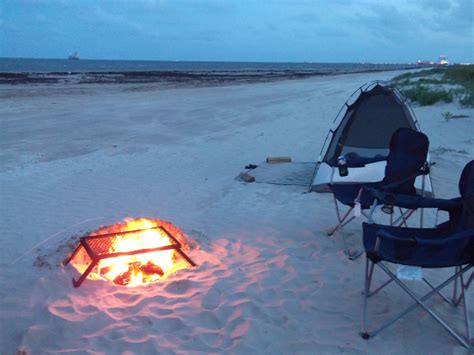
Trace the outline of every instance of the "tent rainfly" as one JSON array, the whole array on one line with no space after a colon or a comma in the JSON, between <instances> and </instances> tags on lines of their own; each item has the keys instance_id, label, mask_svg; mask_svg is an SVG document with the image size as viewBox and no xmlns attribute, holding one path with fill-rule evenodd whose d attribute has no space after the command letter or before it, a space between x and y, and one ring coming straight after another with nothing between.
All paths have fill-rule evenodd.
<instances>
[{"instance_id":1,"label":"tent rainfly","mask_svg":"<svg viewBox=\"0 0 474 355\"><path fill-rule=\"evenodd\" d=\"M333 128L329 130L320 153L313 176L310 191L321 192L330 192L328 185L335 183L359 183L380 181L384 178L385 161L375 162L359 168L350 168L348 176L342 177L338 175L337 160L339 156L351 153L366 158L371 158L380 155L388 156L390 139L393 133L399 128L404 127L421 131L418 123L407 99L396 89L381 81L375 81L363 85L353 93L340 110L333 122ZM415 182L415 186L419 191L423 190L426 196L433 196L433 191L430 176L424 179L418 177Z\"/></svg>"}]
</instances>

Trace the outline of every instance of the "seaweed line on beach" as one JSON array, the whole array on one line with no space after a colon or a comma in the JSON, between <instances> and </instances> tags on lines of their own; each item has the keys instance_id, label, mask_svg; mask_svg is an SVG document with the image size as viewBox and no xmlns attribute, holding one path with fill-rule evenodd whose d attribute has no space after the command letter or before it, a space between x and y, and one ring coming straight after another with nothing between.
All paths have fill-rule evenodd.
<instances>
[{"instance_id":1,"label":"seaweed line on beach","mask_svg":"<svg viewBox=\"0 0 474 355\"><path fill-rule=\"evenodd\" d=\"M12 85L25 84L59 84L63 83L76 84L120 84L155 83L174 84L178 86L193 87L216 86L223 85L268 82L282 80L292 80L320 76L365 72L374 72L391 70L386 68L374 69L356 70L337 70L331 72L314 70L274 70L226 71L116 71L94 72L51 72L45 73L23 72L0 72L0 84L8 84ZM401 68L391 69L394 70Z\"/></svg>"}]
</instances>

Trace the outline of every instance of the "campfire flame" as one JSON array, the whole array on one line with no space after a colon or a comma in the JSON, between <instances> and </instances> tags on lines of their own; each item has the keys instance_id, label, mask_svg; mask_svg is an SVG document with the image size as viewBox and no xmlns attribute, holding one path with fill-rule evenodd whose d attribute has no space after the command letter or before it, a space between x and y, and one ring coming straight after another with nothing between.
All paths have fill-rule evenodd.
<instances>
[{"instance_id":1,"label":"campfire flame","mask_svg":"<svg viewBox=\"0 0 474 355\"><path fill-rule=\"evenodd\" d=\"M173 248L169 250L155 251L132 255L125 255L102 259L87 277L90 279L111 281L115 284L132 287L152 283L164 278L176 271L190 266L177 254ZM123 223L101 228L89 235L92 236L114 233L127 232L113 237L113 241L106 252L111 253L127 252L167 246L173 243L164 231L155 227L162 226L164 221L141 218L133 220L127 220ZM85 251L81 255L77 255L70 263L82 274L91 262Z\"/></svg>"}]
</instances>

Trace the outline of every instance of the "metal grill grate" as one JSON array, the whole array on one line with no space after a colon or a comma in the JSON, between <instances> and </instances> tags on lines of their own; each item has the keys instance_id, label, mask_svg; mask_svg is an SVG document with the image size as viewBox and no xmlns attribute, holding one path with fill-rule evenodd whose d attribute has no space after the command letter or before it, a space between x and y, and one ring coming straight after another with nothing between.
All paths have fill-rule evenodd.
<instances>
[{"instance_id":1,"label":"metal grill grate","mask_svg":"<svg viewBox=\"0 0 474 355\"><path fill-rule=\"evenodd\" d=\"M74 287L79 287L92 270L97 266L101 259L109 258L126 255L133 255L173 249L188 262L190 266L197 266L182 250L179 241L173 236L162 226L152 228L97 235L84 237L80 238L80 243L71 256L64 264L67 264L76 257L80 257L91 261L87 268L77 281L73 277L73 283ZM155 244L156 246L122 252L116 250L116 246L121 242L130 238L143 240L146 239L153 239L158 240L155 234L146 232L151 230L155 230L159 233L161 237L164 237L170 242L166 245Z\"/></svg>"}]
</instances>

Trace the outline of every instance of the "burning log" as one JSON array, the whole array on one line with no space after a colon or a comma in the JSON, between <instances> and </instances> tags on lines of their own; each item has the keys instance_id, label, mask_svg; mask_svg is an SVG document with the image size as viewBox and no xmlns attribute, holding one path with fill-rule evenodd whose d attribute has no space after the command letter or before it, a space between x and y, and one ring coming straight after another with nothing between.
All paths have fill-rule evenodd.
<instances>
[{"instance_id":1,"label":"burning log","mask_svg":"<svg viewBox=\"0 0 474 355\"><path fill-rule=\"evenodd\" d=\"M159 276L163 276L164 274L163 270L161 267L150 262L149 262L145 265L143 265L139 268L142 273L146 275L151 275L158 274Z\"/></svg>"},{"instance_id":2,"label":"burning log","mask_svg":"<svg viewBox=\"0 0 474 355\"><path fill-rule=\"evenodd\" d=\"M116 277L113 279L113 283L124 286L129 284L132 282L133 278L134 275L136 271L134 266L131 264L128 271L125 272L120 274Z\"/></svg>"}]
</instances>

